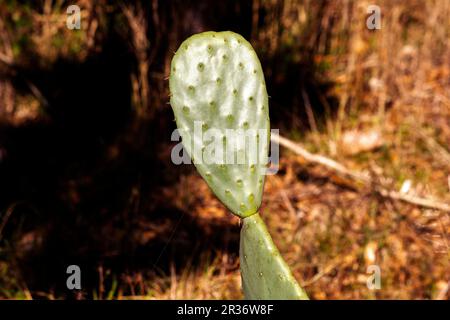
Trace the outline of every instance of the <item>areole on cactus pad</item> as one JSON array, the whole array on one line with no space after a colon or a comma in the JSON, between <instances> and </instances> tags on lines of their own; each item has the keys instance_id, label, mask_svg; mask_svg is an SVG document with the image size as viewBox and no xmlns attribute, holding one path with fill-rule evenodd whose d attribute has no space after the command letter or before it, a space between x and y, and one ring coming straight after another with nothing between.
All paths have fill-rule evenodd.
<instances>
[{"instance_id":1,"label":"areole on cactus pad","mask_svg":"<svg viewBox=\"0 0 450 320\"><path fill-rule=\"evenodd\" d=\"M258 212L262 199L270 138L270 124L268 106L268 100L263 71L259 60L251 45L242 36L229 31L225 32L206 32L194 35L183 42L172 59L170 78L171 105L175 115L177 126L183 141L183 146L192 159L198 171L214 193L228 209L243 220L240 249L241 271L245 297L249 299L308 299L296 281L272 240Z\"/></svg>"}]
</instances>

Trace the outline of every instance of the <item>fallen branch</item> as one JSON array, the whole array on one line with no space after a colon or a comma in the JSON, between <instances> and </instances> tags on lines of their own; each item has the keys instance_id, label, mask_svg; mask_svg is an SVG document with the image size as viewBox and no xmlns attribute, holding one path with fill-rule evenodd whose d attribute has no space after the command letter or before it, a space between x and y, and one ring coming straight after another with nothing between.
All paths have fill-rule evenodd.
<instances>
[{"instance_id":1,"label":"fallen branch","mask_svg":"<svg viewBox=\"0 0 450 320\"><path fill-rule=\"evenodd\" d=\"M445 203L436 201L437 200L427 198L423 198L391 190L385 189L377 189L377 191L381 196L397 200L399 200L422 207L439 210L446 212L450 212L450 205Z\"/></svg>"},{"instance_id":2,"label":"fallen branch","mask_svg":"<svg viewBox=\"0 0 450 320\"><path fill-rule=\"evenodd\" d=\"M271 135L271 140L299 155L307 161L313 163L322 165L340 174L361 182L368 186L372 187L377 193L383 197L406 202L418 206L442 211L446 212L450 212L450 205L442 202L427 198L423 198L394 191L383 186L366 174L357 171L351 170L339 163L331 159L324 156L311 153L296 143L288 139L273 133Z\"/></svg>"}]
</instances>

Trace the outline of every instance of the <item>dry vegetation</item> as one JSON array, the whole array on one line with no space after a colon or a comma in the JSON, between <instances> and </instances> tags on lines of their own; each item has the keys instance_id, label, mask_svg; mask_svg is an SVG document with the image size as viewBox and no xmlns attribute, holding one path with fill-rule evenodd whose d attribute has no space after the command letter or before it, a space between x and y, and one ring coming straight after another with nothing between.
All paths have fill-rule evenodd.
<instances>
[{"instance_id":1,"label":"dry vegetation","mask_svg":"<svg viewBox=\"0 0 450 320\"><path fill-rule=\"evenodd\" d=\"M280 134L298 142L310 151L333 159L353 170L365 173L392 190L450 205L450 15L450 2L445 0L377 1L382 11L382 30L368 31L365 24L369 1L253 1L251 41L262 58L268 82L276 93L291 80L284 74L294 65L301 67L304 60L314 62L314 82L329 83L326 90L312 91L307 85L287 86L295 90L292 109L282 105L286 102L272 94L271 113L276 113L271 126L280 127ZM326 167L311 163L281 146L280 173L267 179L261 212L282 254L312 299L448 299L450 295L450 212L425 208L380 196L371 186L362 186ZM242 299L237 248L239 220L231 216L208 189L196 172L177 168L173 184L158 186L148 195L137 187L130 193L128 210L152 212L170 207L182 213L173 219L158 216L156 221L146 217L136 224L130 237L143 245L159 239L157 259L171 250L166 269L156 267L158 260L145 270L119 272L113 269L98 268L99 285L91 289L97 298L132 299ZM120 8L133 36L130 45L138 62L131 78L134 104L140 116L147 106L152 107L144 115L151 121L157 109L167 111L166 65L175 44L168 45L160 69L152 70L157 54L148 52L154 43L145 40L146 23L140 6ZM9 116L17 126L35 110L40 95L17 96L11 103L12 88L8 78L0 79L0 124ZM0 297L28 298L32 297L59 298L50 292L30 292L9 258L2 259L2 248L0 243ZM89 7L84 14L88 16L94 12L87 33L80 35L80 53L76 58L82 60L96 46L92 38L101 22L92 22L101 16L98 8ZM15 59L10 38L4 25L0 23L0 57L4 64ZM374 264L380 266L382 281L381 290L367 290L367 267ZM37 54L44 60L73 52L63 45L54 52L41 45ZM201 230L203 240L186 247L182 264L178 263L176 244L195 242L195 230ZM157 147L160 161L170 163L170 146L168 142ZM43 25L31 39L41 42L47 33L55 32L50 26ZM0 209L0 240L4 221L9 211ZM165 23L153 15L148 28ZM145 197L150 204L140 206L139 201ZM187 221L198 229L182 227ZM175 42L182 35L176 34L170 37ZM22 111L24 104L30 108Z\"/></svg>"}]
</instances>

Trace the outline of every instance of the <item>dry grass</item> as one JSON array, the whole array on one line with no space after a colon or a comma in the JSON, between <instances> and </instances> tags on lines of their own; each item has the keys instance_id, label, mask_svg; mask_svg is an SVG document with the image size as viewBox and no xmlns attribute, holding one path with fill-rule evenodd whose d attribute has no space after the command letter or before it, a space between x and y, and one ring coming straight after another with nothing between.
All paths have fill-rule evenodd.
<instances>
[{"instance_id":1,"label":"dry grass","mask_svg":"<svg viewBox=\"0 0 450 320\"><path fill-rule=\"evenodd\" d=\"M261 212L269 227L275 241L295 274L313 299L398 299L437 298L447 283L449 260L448 234L450 223L449 216L430 210L421 210L415 207L381 199L369 193L358 193L332 181L330 174L319 168L305 168L293 155L284 155L281 167L281 173L277 176L269 176L266 186L264 203ZM240 297L238 263L236 255L231 262L227 254L219 252L216 260L194 270L187 269L177 278L169 275L157 278L155 282L157 289L148 291L148 298L192 298L196 299L228 297ZM212 197L202 179L195 175L187 178L190 186L194 185L203 190L187 202L179 204L184 208L188 206L195 217L208 225L219 219L230 220L229 215ZM374 264L381 268L382 290L372 291L367 289L367 267ZM235 266L223 273L213 273L214 269L225 268L229 265ZM186 183L175 192L185 190ZM222 289L208 290L211 285Z\"/></svg>"}]
</instances>

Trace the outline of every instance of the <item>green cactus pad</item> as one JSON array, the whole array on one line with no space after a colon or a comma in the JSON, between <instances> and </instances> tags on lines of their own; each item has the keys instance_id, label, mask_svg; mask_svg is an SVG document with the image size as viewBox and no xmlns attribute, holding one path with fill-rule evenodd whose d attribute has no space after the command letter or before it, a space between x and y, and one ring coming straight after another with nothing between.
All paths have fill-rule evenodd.
<instances>
[{"instance_id":1,"label":"green cactus pad","mask_svg":"<svg viewBox=\"0 0 450 320\"><path fill-rule=\"evenodd\" d=\"M241 217L246 217L256 213L261 203L268 152L270 129L268 110L268 99L263 72L258 57L249 43L241 36L232 32L205 32L191 37L182 43L172 60L170 78L171 104L184 146L194 163L198 171L219 199L235 214ZM257 150L247 148L252 143L257 146ZM221 153L213 146L222 145Z\"/></svg>"},{"instance_id":2,"label":"green cactus pad","mask_svg":"<svg viewBox=\"0 0 450 320\"><path fill-rule=\"evenodd\" d=\"M243 219L243 225L241 230L240 249L240 258L242 282L245 298L253 300L266 300L270 299L279 300L287 300L308 299L306 294L299 285L291 273L289 268L279 252L266 228L265 224L258 213Z\"/></svg>"}]
</instances>

